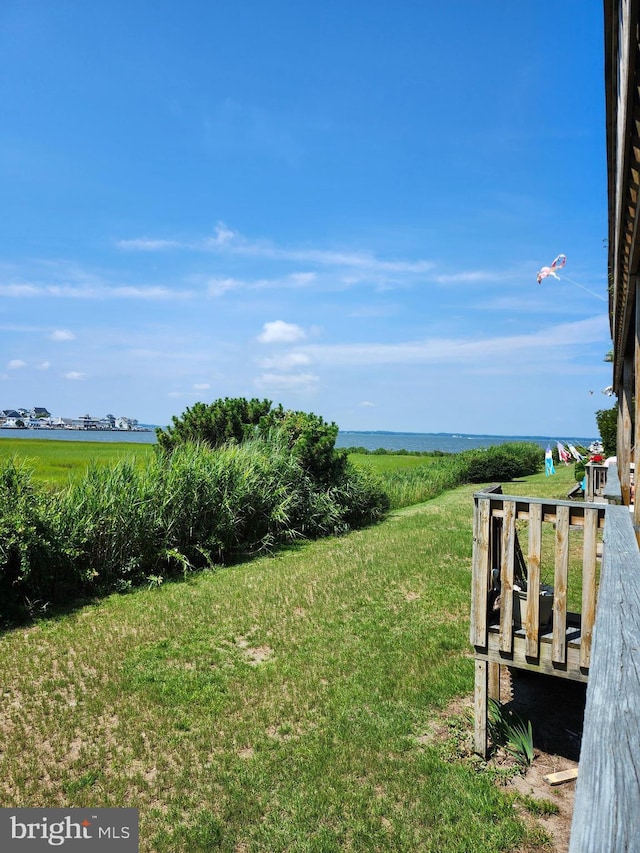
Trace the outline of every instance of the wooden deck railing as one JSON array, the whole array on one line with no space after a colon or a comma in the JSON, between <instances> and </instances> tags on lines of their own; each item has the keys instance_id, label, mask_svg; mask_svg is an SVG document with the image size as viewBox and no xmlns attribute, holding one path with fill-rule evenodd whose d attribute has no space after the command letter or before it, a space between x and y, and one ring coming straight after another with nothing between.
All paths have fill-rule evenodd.
<instances>
[{"instance_id":1,"label":"wooden deck railing","mask_svg":"<svg viewBox=\"0 0 640 853\"><path fill-rule=\"evenodd\" d=\"M630 512L626 505L607 506L604 536L605 541L583 732L569 853L640 852L640 554Z\"/></svg>"},{"instance_id":2,"label":"wooden deck railing","mask_svg":"<svg viewBox=\"0 0 640 853\"><path fill-rule=\"evenodd\" d=\"M470 638L475 650L476 666L475 708L476 714L475 749L486 755L487 739L487 696L492 693L490 683L497 681L495 670L501 664L581 681L588 681L596 606L597 578L606 505L503 495L495 486L475 494L471 624ZM540 617L540 590L543 579L553 590L552 617L548 625ZM526 599L521 602L521 622L514 624L514 594L517 586L526 590ZM578 604L573 613L567 604L572 600Z\"/></svg>"},{"instance_id":3,"label":"wooden deck railing","mask_svg":"<svg viewBox=\"0 0 640 853\"><path fill-rule=\"evenodd\" d=\"M478 752L487 753L487 695L498 683L499 664L534 669L554 675L588 681L585 715L569 853L640 853L640 597L640 552L631 514L614 489L619 482L616 469L611 468L606 486L607 503L578 503L501 495L497 486L475 494L471 636L476 658L475 709L475 747ZM539 626L538 596L529 594L520 628L513 625L513 591L518 580L525 582L529 591L536 589L551 560L553 571L554 597L552 626ZM581 613L571 614L567 606L577 563L581 561ZM496 591L491 589L499 578L500 609L489 610ZM600 538L602 545L599 583Z\"/></svg>"},{"instance_id":4,"label":"wooden deck railing","mask_svg":"<svg viewBox=\"0 0 640 853\"><path fill-rule=\"evenodd\" d=\"M608 469L607 465L596 463L589 463L585 466L586 480L586 484L585 499L590 502L604 498L606 488Z\"/></svg>"}]
</instances>

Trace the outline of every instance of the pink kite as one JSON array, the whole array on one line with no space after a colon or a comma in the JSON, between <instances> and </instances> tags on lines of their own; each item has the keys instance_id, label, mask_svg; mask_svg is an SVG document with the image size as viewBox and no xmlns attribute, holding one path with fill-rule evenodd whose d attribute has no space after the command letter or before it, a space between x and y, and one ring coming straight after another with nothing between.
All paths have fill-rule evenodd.
<instances>
[{"instance_id":1,"label":"pink kite","mask_svg":"<svg viewBox=\"0 0 640 853\"><path fill-rule=\"evenodd\" d=\"M566 260L566 255L560 253L554 260L550 266L546 266L541 268L537 275L537 283L540 284L543 279L550 275L557 279L559 278L556 273L556 271L564 267Z\"/></svg>"}]
</instances>

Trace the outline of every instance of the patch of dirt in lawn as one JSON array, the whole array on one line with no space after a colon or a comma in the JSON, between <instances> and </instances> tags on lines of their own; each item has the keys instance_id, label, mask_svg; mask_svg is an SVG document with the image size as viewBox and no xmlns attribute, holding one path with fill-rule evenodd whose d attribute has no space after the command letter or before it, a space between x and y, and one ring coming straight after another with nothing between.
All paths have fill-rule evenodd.
<instances>
[{"instance_id":1,"label":"patch of dirt in lawn","mask_svg":"<svg viewBox=\"0 0 640 853\"><path fill-rule=\"evenodd\" d=\"M578 768L586 692L585 684L508 668L501 668L500 702L532 723L535 757L532 765L519 773L513 756L500 747L493 752L486 768L494 772L505 788L520 797L515 806L522 819L531 825L536 824L545 830L551 841L551 846L543 848L550 853L564 853L568 851L576 783L575 780L552 786L542 778L551 773ZM472 750L473 697L456 700L434 725L429 733L418 738L420 743L457 741L458 758L470 758ZM452 736L451 721L462 718L470 721L465 727L465 744L460 743L460 731ZM538 801L539 812L548 812L550 803L557 808L557 814L533 814L529 800ZM524 848L517 853L534 853L530 848Z\"/></svg>"},{"instance_id":2,"label":"patch of dirt in lawn","mask_svg":"<svg viewBox=\"0 0 640 853\"><path fill-rule=\"evenodd\" d=\"M515 776L510 784L522 795L538 800L548 800L558 807L558 814L536 818L553 840L554 853L568 852L576 784L575 780L552 786L543 779L546 774L578 768L586 694L586 684L558 678L501 667L501 702L512 708L525 719L531 720L534 738L535 760L524 776Z\"/></svg>"}]
</instances>

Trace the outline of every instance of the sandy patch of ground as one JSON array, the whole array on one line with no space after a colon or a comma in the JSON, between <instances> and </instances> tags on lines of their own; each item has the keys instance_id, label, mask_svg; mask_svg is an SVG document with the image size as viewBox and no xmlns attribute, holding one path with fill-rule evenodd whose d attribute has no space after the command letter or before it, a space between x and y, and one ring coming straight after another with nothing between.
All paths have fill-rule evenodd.
<instances>
[{"instance_id":1,"label":"sandy patch of ground","mask_svg":"<svg viewBox=\"0 0 640 853\"><path fill-rule=\"evenodd\" d=\"M536 818L553 840L555 853L568 852L576 782L572 781L551 787L543 778L547 774L578 767L587 686L583 683L501 667L501 702L506 703L522 716L531 720L534 736L535 760L524 776L517 776L509 783L521 794L555 803L559 810L557 815Z\"/></svg>"},{"instance_id":2,"label":"sandy patch of ground","mask_svg":"<svg viewBox=\"0 0 640 853\"><path fill-rule=\"evenodd\" d=\"M517 762L502 748L492 754L489 764L498 771L504 771L505 787L525 798L555 804L558 814L534 815L522 802L516 806L523 820L540 825L551 839L550 853L564 853L568 852L576 782L572 781L552 786L542 778L550 773L577 768L581 742L586 690L586 685L572 681L501 667L501 703L512 709L525 719L531 720L534 738L535 757L533 764L522 773L510 774ZM445 740L451 735L446 722L462 715L472 719L473 707L472 696L453 704L429 734L422 736L419 741ZM468 732L468 750L472 744L472 732ZM528 848L518 853L532 853Z\"/></svg>"}]
</instances>

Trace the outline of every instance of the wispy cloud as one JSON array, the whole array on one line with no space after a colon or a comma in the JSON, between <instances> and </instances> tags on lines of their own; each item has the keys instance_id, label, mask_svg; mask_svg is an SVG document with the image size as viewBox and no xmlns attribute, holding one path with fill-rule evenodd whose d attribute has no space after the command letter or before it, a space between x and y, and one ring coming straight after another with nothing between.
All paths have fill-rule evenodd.
<instances>
[{"instance_id":1,"label":"wispy cloud","mask_svg":"<svg viewBox=\"0 0 640 853\"><path fill-rule=\"evenodd\" d=\"M87 374L82 372L74 371L70 371L62 375L64 378L71 381L77 381L85 379Z\"/></svg>"},{"instance_id":2,"label":"wispy cloud","mask_svg":"<svg viewBox=\"0 0 640 853\"><path fill-rule=\"evenodd\" d=\"M432 364L466 364L471 367L479 367L479 363L490 361L494 367L507 367L525 354L526 358L551 362L561 353L570 351L578 345L600 342L606 339L608 324L606 314L577 322L554 325L528 334L482 338L436 338L409 342L387 343L308 345L303 348L304 352L310 355L315 363L335 366L427 363Z\"/></svg>"},{"instance_id":3,"label":"wispy cloud","mask_svg":"<svg viewBox=\"0 0 640 853\"><path fill-rule=\"evenodd\" d=\"M7 365L8 369L13 370L22 369L26 367L27 363L20 359L14 359L9 361Z\"/></svg>"},{"instance_id":4,"label":"wispy cloud","mask_svg":"<svg viewBox=\"0 0 640 853\"><path fill-rule=\"evenodd\" d=\"M119 248L131 250L146 251L151 252L174 248L182 248L183 246L179 241L159 239L139 238L128 240L120 240L116 243Z\"/></svg>"},{"instance_id":5,"label":"wispy cloud","mask_svg":"<svg viewBox=\"0 0 640 853\"><path fill-rule=\"evenodd\" d=\"M118 247L125 250L158 251L170 248L194 251L224 253L252 256L257 258L268 259L340 268L356 269L364 273L424 274L434 269L434 262L427 260L383 259L368 251L343 251L310 247L300 248L280 246L270 241L250 241L221 222L216 225L214 236L185 241L175 240L155 240L147 238L124 239L117 242Z\"/></svg>"},{"instance_id":6,"label":"wispy cloud","mask_svg":"<svg viewBox=\"0 0 640 853\"><path fill-rule=\"evenodd\" d=\"M297 369L311 364L311 359L308 354L294 351L268 358L260 359L258 363L261 368L267 369L284 370L282 371Z\"/></svg>"},{"instance_id":7,"label":"wispy cloud","mask_svg":"<svg viewBox=\"0 0 640 853\"><path fill-rule=\"evenodd\" d=\"M258 388L282 391L299 391L308 392L315 389L319 381L319 377L311 373L285 373L269 372L261 375L255 379L255 384Z\"/></svg>"},{"instance_id":8,"label":"wispy cloud","mask_svg":"<svg viewBox=\"0 0 640 853\"><path fill-rule=\"evenodd\" d=\"M60 299L99 300L137 300L160 301L185 300L194 297L193 291L185 290L177 290L160 286L120 286L96 285L88 286L45 284L12 284L8 285L0 285L0 296L19 298L39 298L48 297Z\"/></svg>"},{"instance_id":9,"label":"wispy cloud","mask_svg":"<svg viewBox=\"0 0 640 853\"><path fill-rule=\"evenodd\" d=\"M55 330L48 336L50 340L57 342L69 341L75 339L74 333L69 330L61 329Z\"/></svg>"},{"instance_id":10,"label":"wispy cloud","mask_svg":"<svg viewBox=\"0 0 640 853\"><path fill-rule=\"evenodd\" d=\"M269 322L264 323L263 330L257 339L260 343L267 344L273 344L294 343L303 340L306 336L305 331L298 325L285 322L281 320Z\"/></svg>"}]
</instances>

